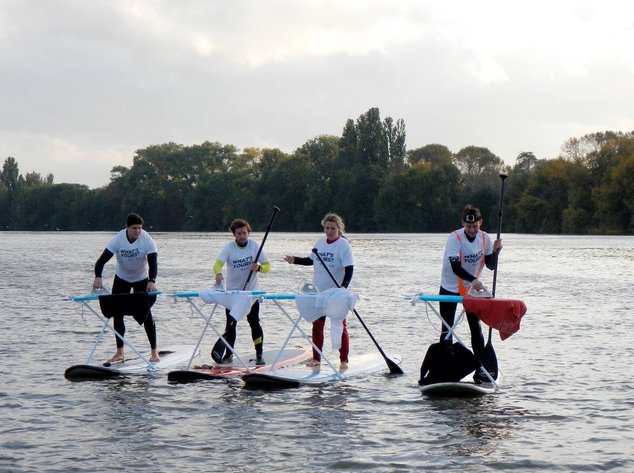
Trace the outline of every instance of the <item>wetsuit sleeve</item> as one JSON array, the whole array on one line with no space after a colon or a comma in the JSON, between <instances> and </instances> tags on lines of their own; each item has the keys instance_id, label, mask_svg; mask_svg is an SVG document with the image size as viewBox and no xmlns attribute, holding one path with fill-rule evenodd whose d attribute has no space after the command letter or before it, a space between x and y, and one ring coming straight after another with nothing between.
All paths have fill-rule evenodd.
<instances>
[{"instance_id":1,"label":"wetsuit sleeve","mask_svg":"<svg viewBox=\"0 0 634 473\"><path fill-rule=\"evenodd\" d=\"M490 270L494 270L496 266L498 258L499 253L498 252L494 252L489 255L485 255L485 263L486 267Z\"/></svg>"},{"instance_id":2,"label":"wetsuit sleeve","mask_svg":"<svg viewBox=\"0 0 634 473\"><path fill-rule=\"evenodd\" d=\"M96 262L94 267L95 277L102 277L103 269L105 265L114 255L112 252L105 248L103 252Z\"/></svg>"},{"instance_id":3,"label":"wetsuit sleeve","mask_svg":"<svg viewBox=\"0 0 634 473\"><path fill-rule=\"evenodd\" d=\"M148 269L148 274L149 282L155 282L158 272L158 253L151 253L147 255L149 271Z\"/></svg>"},{"instance_id":4,"label":"wetsuit sleeve","mask_svg":"<svg viewBox=\"0 0 634 473\"><path fill-rule=\"evenodd\" d=\"M454 260L450 258L451 267L455 275L464 280L471 282L476 279L474 276L469 273L463 268L459 259Z\"/></svg>"},{"instance_id":5,"label":"wetsuit sleeve","mask_svg":"<svg viewBox=\"0 0 634 473\"><path fill-rule=\"evenodd\" d=\"M222 273L222 269L224 265L224 262L220 260L217 260L214 265L213 270L213 274L216 275Z\"/></svg>"},{"instance_id":6,"label":"wetsuit sleeve","mask_svg":"<svg viewBox=\"0 0 634 473\"><path fill-rule=\"evenodd\" d=\"M308 266L310 266L314 264L313 260L309 257L301 257L293 256L294 259L293 264Z\"/></svg>"},{"instance_id":7,"label":"wetsuit sleeve","mask_svg":"<svg viewBox=\"0 0 634 473\"><path fill-rule=\"evenodd\" d=\"M340 287L347 288L351 281L353 273L353 265L349 265L344 268L344 276L343 280Z\"/></svg>"},{"instance_id":8,"label":"wetsuit sleeve","mask_svg":"<svg viewBox=\"0 0 634 473\"><path fill-rule=\"evenodd\" d=\"M270 270L271 269L271 265L269 261L267 261L260 263L260 265L259 272L266 273L268 273Z\"/></svg>"}]
</instances>

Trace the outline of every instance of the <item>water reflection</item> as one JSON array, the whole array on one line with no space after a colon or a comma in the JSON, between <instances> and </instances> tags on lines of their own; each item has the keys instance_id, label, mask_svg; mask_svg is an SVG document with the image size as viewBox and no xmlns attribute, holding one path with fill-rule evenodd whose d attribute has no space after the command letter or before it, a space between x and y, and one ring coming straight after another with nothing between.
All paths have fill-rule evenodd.
<instances>
[{"instance_id":1,"label":"water reflection","mask_svg":"<svg viewBox=\"0 0 634 473\"><path fill-rule=\"evenodd\" d=\"M442 448L450 455L458 456L489 455L496 451L502 442L513 438L518 416L522 416L526 413L524 409L511 406L503 406L499 404L499 398L493 395L470 398L434 398L428 399L429 406L437 416L433 416L435 422L445 426L445 434L440 436L445 440Z\"/></svg>"}]
</instances>

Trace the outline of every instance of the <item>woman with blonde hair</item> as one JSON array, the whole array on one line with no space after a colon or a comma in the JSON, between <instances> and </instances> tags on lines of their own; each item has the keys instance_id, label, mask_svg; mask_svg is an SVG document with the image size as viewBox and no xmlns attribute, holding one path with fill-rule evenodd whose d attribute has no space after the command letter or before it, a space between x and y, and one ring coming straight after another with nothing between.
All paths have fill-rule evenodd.
<instances>
[{"instance_id":1,"label":"woman with blonde hair","mask_svg":"<svg viewBox=\"0 0 634 473\"><path fill-rule=\"evenodd\" d=\"M351 245L348 240L343 234L345 230L345 225L341 217L334 213L326 213L321 223L324 229L324 235L317 240L315 247L324 264L326 265L341 287L347 288L351 281L353 273L354 263ZM337 286L324 267L319 261L315 262L316 257L314 253L307 257L302 257L286 255L284 259L290 264L313 266L313 283L317 288L321 292ZM313 322L312 331L312 341L322 351L324 338L323 334L326 316L323 316ZM349 338L346 323L344 319L340 353L340 369L348 368ZM321 362L321 355L313 348L313 358L307 366L319 366Z\"/></svg>"}]
</instances>

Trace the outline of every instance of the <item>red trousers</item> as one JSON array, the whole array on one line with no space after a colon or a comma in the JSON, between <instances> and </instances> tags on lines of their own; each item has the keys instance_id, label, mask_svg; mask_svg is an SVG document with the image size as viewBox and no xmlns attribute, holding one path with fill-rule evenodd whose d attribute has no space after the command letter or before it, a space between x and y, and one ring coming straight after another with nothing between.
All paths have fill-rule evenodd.
<instances>
[{"instance_id":1,"label":"red trousers","mask_svg":"<svg viewBox=\"0 0 634 473\"><path fill-rule=\"evenodd\" d=\"M322 350L324 339L324 329L326 317L324 316L314 321L312 325L312 342L321 350ZM343 320L343 329L341 342L341 346L339 350L340 358L340 362L348 362L349 348L349 336L348 334L346 320ZM321 357L313 347L313 359L320 361Z\"/></svg>"}]
</instances>

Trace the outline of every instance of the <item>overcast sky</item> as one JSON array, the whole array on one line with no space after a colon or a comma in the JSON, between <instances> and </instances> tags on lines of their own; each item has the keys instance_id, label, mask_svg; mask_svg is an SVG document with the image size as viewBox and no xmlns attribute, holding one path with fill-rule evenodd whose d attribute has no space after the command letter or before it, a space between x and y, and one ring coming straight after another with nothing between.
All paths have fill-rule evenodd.
<instances>
[{"instance_id":1,"label":"overcast sky","mask_svg":"<svg viewBox=\"0 0 634 473\"><path fill-rule=\"evenodd\" d=\"M539 158L556 158L565 140L598 131L634 131L634 2L630 0L435 1L413 0L173 0L0 0L0 160L13 156L22 172L54 173L55 182L82 183L94 188L108 183L113 165L130 166L135 150L170 141L189 146L208 141L244 147L273 147L289 153L320 134L341 135L345 121L378 106L382 117L402 118L406 124L408 150L439 142L454 152L471 145L486 147L511 166L520 152L531 151Z\"/></svg>"}]
</instances>

